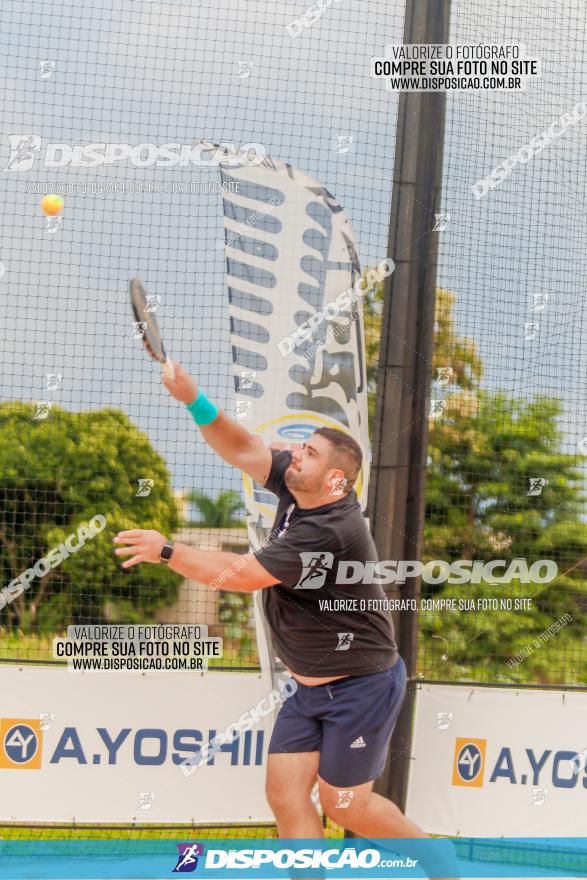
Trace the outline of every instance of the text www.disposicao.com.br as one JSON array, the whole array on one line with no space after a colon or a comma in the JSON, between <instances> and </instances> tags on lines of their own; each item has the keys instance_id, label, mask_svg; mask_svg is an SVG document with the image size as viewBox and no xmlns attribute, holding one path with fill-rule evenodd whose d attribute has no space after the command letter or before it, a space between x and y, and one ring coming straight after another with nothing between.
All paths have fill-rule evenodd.
<instances>
[{"instance_id":1,"label":"text www.disposicao.com.br","mask_svg":"<svg viewBox=\"0 0 587 880\"><path fill-rule=\"evenodd\" d=\"M164 657L142 657L140 658L100 658L70 659L70 666L73 670L82 671L140 670L202 670L202 662L200 658Z\"/></svg>"}]
</instances>

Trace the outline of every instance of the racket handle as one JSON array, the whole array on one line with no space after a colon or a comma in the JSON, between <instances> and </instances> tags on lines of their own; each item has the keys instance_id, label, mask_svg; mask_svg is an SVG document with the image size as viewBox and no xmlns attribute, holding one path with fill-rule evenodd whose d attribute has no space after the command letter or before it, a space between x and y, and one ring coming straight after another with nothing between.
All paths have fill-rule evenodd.
<instances>
[{"instance_id":1,"label":"racket handle","mask_svg":"<svg viewBox=\"0 0 587 880\"><path fill-rule=\"evenodd\" d=\"M168 380L173 381L175 377L175 373L172 362L167 358L162 365L162 369L165 376Z\"/></svg>"}]
</instances>

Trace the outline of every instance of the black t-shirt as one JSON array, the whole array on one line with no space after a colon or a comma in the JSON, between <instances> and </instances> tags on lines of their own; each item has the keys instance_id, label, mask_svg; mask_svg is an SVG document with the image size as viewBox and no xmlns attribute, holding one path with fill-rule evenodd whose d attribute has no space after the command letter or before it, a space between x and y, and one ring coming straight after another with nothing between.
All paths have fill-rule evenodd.
<instances>
[{"instance_id":1,"label":"black t-shirt","mask_svg":"<svg viewBox=\"0 0 587 880\"><path fill-rule=\"evenodd\" d=\"M385 594L380 584L336 584L338 561L376 562L377 553L354 491L334 502L312 509L300 509L285 484L284 474L291 461L291 452L272 450L272 466L265 488L277 495L279 502L272 532L264 547L253 553L258 560L280 583L263 590L264 609L278 656L296 674L315 677L370 674L386 670L395 664L398 655L390 614L380 609Z\"/></svg>"}]
</instances>

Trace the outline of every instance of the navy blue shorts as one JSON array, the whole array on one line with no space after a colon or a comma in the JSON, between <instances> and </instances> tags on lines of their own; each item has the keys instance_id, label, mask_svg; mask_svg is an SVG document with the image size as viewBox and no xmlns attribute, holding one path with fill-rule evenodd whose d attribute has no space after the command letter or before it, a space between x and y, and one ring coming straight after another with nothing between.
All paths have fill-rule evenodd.
<instances>
[{"instance_id":1,"label":"navy blue shorts","mask_svg":"<svg viewBox=\"0 0 587 880\"><path fill-rule=\"evenodd\" d=\"M286 700L278 714L269 747L269 754L320 752L319 775L326 783L339 788L353 787L375 779L382 773L386 762L389 741L401 709L406 687L407 676L404 661L399 657L394 667L383 672L340 679L329 684L310 686L299 683L296 692Z\"/></svg>"}]
</instances>

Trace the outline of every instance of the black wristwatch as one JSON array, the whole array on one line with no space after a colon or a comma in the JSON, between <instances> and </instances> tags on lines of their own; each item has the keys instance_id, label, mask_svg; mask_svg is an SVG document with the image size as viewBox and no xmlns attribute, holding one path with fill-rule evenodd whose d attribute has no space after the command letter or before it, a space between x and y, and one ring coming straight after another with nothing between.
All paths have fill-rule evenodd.
<instances>
[{"instance_id":1,"label":"black wristwatch","mask_svg":"<svg viewBox=\"0 0 587 880\"><path fill-rule=\"evenodd\" d=\"M165 543L160 552L160 558L162 562L168 563L171 559L174 549L174 541L170 541Z\"/></svg>"}]
</instances>

